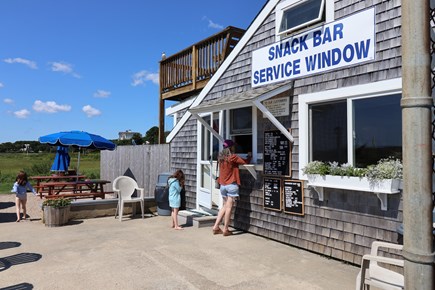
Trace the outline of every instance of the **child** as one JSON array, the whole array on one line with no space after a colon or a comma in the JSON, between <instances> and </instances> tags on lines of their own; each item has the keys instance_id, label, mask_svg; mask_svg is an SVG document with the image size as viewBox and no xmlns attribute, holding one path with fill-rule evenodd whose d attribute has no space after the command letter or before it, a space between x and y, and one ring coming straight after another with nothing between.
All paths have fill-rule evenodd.
<instances>
[{"instance_id":1,"label":"child","mask_svg":"<svg viewBox=\"0 0 435 290\"><path fill-rule=\"evenodd\" d=\"M180 196L181 191L184 186L185 179L184 174L182 170L177 170L173 175L169 177L168 181L169 187L169 204L172 210L171 213L172 223L172 227L176 230L180 230L184 229L178 224L178 212L180 207L181 201L181 194Z\"/></svg>"},{"instance_id":2,"label":"child","mask_svg":"<svg viewBox=\"0 0 435 290\"><path fill-rule=\"evenodd\" d=\"M15 193L16 195L16 210L17 218L16 222L20 222L21 218L20 217L20 205L23 211L23 220L26 220L26 210L27 194L27 190L28 190L32 191L36 196L36 192L34 189L28 181L27 175L24 171L20 171L16 178L16 182L15 182L11 191Z\"/></svg>"}]
</instances>

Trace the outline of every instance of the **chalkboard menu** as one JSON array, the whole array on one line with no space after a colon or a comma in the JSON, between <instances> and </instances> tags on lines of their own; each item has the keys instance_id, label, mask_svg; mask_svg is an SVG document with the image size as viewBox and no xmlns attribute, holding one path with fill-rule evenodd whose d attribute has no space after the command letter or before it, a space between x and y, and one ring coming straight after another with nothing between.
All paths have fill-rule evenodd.
<instances>
[{"instance_id":1,"label":"chalkboard menu","mask_svg":"<svg viewBox=\"0 0 435 290\"><path fill-rule=\"evenodd\" d=\"M303 181L297 180L284 180L284 184L283 188L284 194L284 212L292 214L304 215L304 202L303 185Z\"/></svg>"},{"instance_id":2,"label":"chalkboard menu","mask_svg":"<svg viewBox=\"0 0 435 290\"><path fill-rule=\"evenodd\" d=\"M264 208L274 210L281 211L281 179L271 178L264 178Z\"/></svg>"},{"instance_id":3,"label":"chalkboard menu","mask_svg":"<svg viewBox=\"0 0 435 290\"><path fill-rule=\"evenodd\" d=\"M291 144L287 137L283 135L280 131L265 131L264 136L264 174L267 175L290 176L290 168L291 164L290 153Z\"/></svg>"}]
</instances>

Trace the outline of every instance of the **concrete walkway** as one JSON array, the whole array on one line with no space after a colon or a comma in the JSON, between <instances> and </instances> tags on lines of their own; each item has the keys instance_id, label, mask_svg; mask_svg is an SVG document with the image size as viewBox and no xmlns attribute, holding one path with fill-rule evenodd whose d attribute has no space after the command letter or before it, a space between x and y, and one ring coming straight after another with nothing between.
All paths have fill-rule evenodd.
<instances>
[{"instance_id":1,"label":"concrete walkway","mask_svg":"<svg viewBox=\"0 0 435 290\"><path fill-rule=\"evenodd\" d=\"M122 223L112 217L89 219L71 222L66 226L54 228L45 227L39 219L19 222L0 222L0 287L21 286L13 289L219 289L317 289L345 290L354 289L355 281L359 268L352 266L260 237L242 232L226 238L221 235L212 236L211 228L198 228L188 227L180 231L169 228L170 217L155 216L144 219L125 219Z\"/></svg>"}]
</instances>

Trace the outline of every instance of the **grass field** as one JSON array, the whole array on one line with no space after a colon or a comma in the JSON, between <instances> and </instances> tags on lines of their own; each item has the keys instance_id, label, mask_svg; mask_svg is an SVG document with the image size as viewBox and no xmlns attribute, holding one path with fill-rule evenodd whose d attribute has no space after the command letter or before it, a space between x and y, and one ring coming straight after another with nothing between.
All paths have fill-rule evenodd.
<instances>
[{"instance_id":1,"label":"grass field","mask_svg":"<svg viewBox=\"0 0 435 290\"><path fill-rule=\"evenodd\" d=\"M0 153L0 193L9 193L15 180L17 173L21 170L25 170L28 176L37 175L47 175L51 174L50 169L56 153ZM100 152L96 151L88 154L81 154L79 172L91 178L100 178ZM70 169L75 169L77 166L77 152L70 153L71 158L70 165Z\"/></svg>"}]
</instances>

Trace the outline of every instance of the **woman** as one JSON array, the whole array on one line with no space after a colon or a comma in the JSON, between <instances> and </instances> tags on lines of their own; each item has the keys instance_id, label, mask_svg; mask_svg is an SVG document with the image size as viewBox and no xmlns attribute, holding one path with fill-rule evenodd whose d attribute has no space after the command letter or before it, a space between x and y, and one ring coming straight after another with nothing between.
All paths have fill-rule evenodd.
<instances>
[{"instance_id":1,"label":"woman","mask_svg":"<svg viewBox=\"0 0 435 290\"><path fill-rule=\"evenodd\" d=\"M235 154L235 143L231 140L225 140L223 144L223 149L219 154L218 158L219 174L218 181L220 185L220 190L223 200L223 205L219 212L215 223L213 227L213 234L223 234L225 237L233 234L228 228L235 199L239 198L239 187L241 183L240 180L239 170L238 166L242 164L248 164L251 160L251 153L248 153L248 159L243 159ZM222 231L219 226L222 220L224 218L224 227Z\"/></svg>"},{"instance_id":2,"label":"woman","mask_svg":"<svg viewBox=\"0 0 435 290\"><path fill-rule=\"evenodd\" d=\"M182 170L177 170L173 175L169 177L168 181L169 189L169 204L171 208L172 227L176 230L182 230L183 228L179 226L178 221L178 213L181 203L181 192L184 186L185 179L184 174Z\"/></svg>"}]
</instances>

